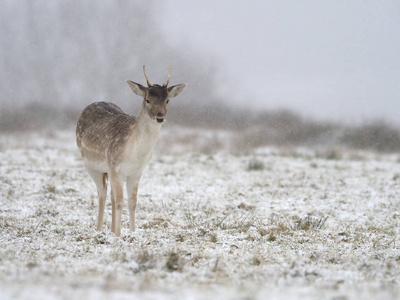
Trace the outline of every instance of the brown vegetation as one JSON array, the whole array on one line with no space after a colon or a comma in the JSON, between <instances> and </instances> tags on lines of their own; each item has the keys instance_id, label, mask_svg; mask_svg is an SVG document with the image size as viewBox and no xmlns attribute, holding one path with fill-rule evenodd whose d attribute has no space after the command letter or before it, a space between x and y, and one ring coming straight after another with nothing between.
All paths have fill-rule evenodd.
<instances>
[{"instance_id":1,"label":"brown vegetation","mask_svg":"<svg viewBox=\"0 0 400 300\"><path fill-rule=\"evenodd\" d=\"M399 128L380 120L352 126L329 122L318 122L304 119L291 111L264 111L253 113L243 110L234 110L222 104L212 108L206 106L190 107L185 105L172 108L168 114L169 124L192 128L202 128L206 130L225 130L234 136L229 150L235 153L248 152L256 148L264 146L274 146L283 147L302 146L314 148L323 147L333 149L343 147L358 150L369 150L381 152L396 152L400 150L400 132ZM79 116L79 111L74 109L66 110L60 110L53 106L47 106L37 103L33 103L17 110L4 110L0 112L0 132L33 131L49 128L57 128L64 129L68 127L74 127ZM197 152L210 153L222 149L224 142L216 134L210 137L210 146L197 148ZM191 135L190 137L185 136L175 137L186 143L195 142L196 137Z\"/></svg>"}]
</instances>

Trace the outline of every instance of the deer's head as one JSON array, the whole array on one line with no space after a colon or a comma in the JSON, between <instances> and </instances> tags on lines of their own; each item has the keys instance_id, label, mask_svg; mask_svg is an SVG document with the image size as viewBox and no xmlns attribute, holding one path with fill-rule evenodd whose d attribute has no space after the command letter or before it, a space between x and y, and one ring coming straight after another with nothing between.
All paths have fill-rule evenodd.
<instances>
[{"instance_id":1,"label":"deer's head","mask_svg":"<svg viewBox=\"0 0 400 300\"><path fill-rule=\"evenodd\" d=\"M184 90L187 85L186 83L181 84L168 87L168 85L171 73L171 68L169 72L167 81L162 85L154 84L150 83L145 70L145 66L143 66L144 73L147 83L148 87L142 86L142 85L129 80L126 81L130 87L135 94L139 96L143 97L142 111L144 111L145 115L155 122L163 123L166 117L167 110L167 106L170 98L176 97Z\"/></svg>"}]
</instances>

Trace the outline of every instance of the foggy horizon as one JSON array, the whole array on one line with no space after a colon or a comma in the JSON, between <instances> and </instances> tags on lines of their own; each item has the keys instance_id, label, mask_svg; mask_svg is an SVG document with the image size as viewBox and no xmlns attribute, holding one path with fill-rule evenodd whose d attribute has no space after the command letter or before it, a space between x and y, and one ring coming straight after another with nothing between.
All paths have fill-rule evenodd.
<instances>
[{"instance_id":1,"label":"foggy horizon","mask_svg":"<svg viewBox=\"0 0 400 300\"><path fill-rule=\"evenodd\" d=\"M62 107L75 107L79 109L94 101L112 101L132 113L132 103L137 106L139 102L132 94L125 82L128 79L145 84L141 66L145 63L151 82L163 82L172 66L171 84L188 83L186 98L181 100L182 105L194 107L205 105L212 106L216 102L231 105L238 109L263 110L289 110L311 119L353 123L382 119L400 126L399 86L400 72L400 20L400 4L394 1L379 3L372 1L336 2L320 1L307 1L300 3L293 1L244 1L224 2L169 0L162 3L140 1L119 3L100 2L94 7L85 2L61 1L55 3L43 1L15 3L7 2L2 4L0 37L1 41L1 61L0 82L3 95L0 104L1 109L17 108L30 103L39 103Z\"/></svg>"},{"instance_id":2,"label":"foggy horizon","mask_svg":"<svg viewBox=\"0 0 400 300\"><path fill-rule=\"evenodd\" d=\"M378 2L374 1L300 1L237 1L225 2L169 0L166 4L166 10L162 15L162 27L173 43L206 52L219 62L219 79L223 87L220 92L227 95L240 105L260 109L289 109L307 117L353 123L374 119L383 119L400 125L400 88L398 83L400 79L400 17L400 3L395 1Z\"/></svg>"}]
</instances>

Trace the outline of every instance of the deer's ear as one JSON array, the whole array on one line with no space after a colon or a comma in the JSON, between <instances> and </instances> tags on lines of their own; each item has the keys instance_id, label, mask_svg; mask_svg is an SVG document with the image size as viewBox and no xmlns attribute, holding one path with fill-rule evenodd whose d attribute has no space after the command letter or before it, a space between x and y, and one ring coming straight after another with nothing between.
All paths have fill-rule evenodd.
<instances>
[{"instance_id":1,"label":"deer's ear","mask_svg":"<svg viewBox=\"0 0 400 300\"><path fill-rule=\"evenodd\" d=\"M146 94L146 88L143 86L130 80L127 80L127 82L130 87L135 94L144 98Z\"/></svg>"},{"instance_id":2,"label":"deer's ear","mask_svg":"<svg viewBox=\"0 0 400 300\"><path fill-rule=\"evenodd\" d=\"M178 96L186 87L187 85L188 84L185 83L181 84L169 87L168 90L168 97L171 98Z\"/></svg>"}]
</instances>

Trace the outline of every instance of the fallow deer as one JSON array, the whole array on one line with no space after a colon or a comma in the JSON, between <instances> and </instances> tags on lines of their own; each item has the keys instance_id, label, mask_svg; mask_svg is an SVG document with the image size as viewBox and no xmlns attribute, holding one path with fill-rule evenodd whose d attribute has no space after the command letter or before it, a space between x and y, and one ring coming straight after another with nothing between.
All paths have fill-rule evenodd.
<instances>
[{"instance_id":1,"label":"fallow deer","mask_svg":"<svg viewBox=\"0 0 400 300\"><path fill-rule=\"evenodd\" d=\"M77 124L76 133L76 141L85 167L96 184L99 201L99 210L97 222L97 230L102 231L107 190L107 180L111 185L112 215L111 230L119 237L121 233L121 219L123 207L123 184L126 179L128 199L129 225L131 231L135 231L135 212L137 201L137 194L139 183L143 170L152 157L152 152L158 138L161 126L165 121L169 99L177 96L187 87L186 83L176 85L168 87L171 71L169 72L167 81L163 85L151 84L143 65L143 70L148 87L128 80L127 83L135 94L143 98L141 109L137 117L126 114L114 103L100 102L92 103L84 109Z\"/></svg>"}]
</instances>

